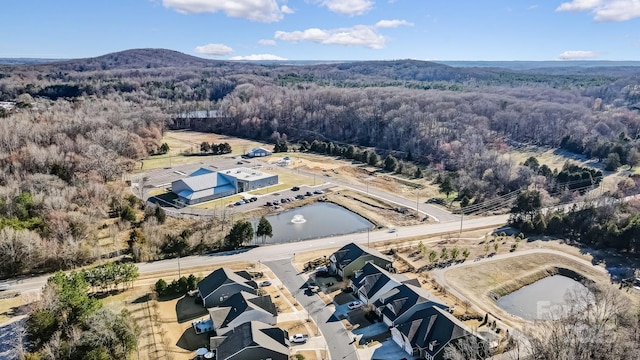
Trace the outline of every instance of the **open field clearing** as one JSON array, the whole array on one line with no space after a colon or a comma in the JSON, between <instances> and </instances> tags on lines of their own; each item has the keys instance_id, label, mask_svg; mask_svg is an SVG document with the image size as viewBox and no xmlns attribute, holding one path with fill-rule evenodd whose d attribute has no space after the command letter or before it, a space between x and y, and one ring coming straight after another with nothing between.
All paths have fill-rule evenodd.
<instances>
[{"instance_id":1,"label":"open field clearing","mask_svg":"<svg viewBox=\"0 0 640 360\"><path fill-rule=\"evenodd\" d=\"M200 132L185 130L169 130L164 132L163 142L167 142L170 148L170 153L176 154L191 153L200 153L200 145L202 142L215 143L230 143L232 150L232 154L237 155L245 154L254 147L263 147L272 151L273 145L246 139L210 133Z\"/></svg>"}]
</instances>

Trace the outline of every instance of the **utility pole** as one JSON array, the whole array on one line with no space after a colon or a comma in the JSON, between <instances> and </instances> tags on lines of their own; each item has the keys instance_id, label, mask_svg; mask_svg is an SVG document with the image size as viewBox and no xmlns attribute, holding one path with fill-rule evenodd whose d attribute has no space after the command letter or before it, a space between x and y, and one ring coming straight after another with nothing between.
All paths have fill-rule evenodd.
<instances>
[{"instance_id":1,"label":"utility pole","mask_svg":"<svg viewBox=\"0 0 640 360\"><path fill-rule=\"evenodd\" d=\"M461 216L460 227L459 234L459 238L460 240L461 236L463 226L464 210L462 206L461 208Z\"/></svg>"}]
</instances>

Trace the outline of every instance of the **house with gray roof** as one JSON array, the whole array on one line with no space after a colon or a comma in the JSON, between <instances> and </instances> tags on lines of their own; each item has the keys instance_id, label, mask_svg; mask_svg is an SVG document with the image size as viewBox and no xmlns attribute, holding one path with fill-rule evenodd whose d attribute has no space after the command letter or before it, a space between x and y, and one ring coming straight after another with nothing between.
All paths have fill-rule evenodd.
<instances>
[{"instance_id":1,"label":"house with gray roof","mask_svg":"<svg viewBox=\"0 0 640 360\"><path fill-rule=\"evenodd\" d=\"M400 276L395 276L371 262L368 262L359 270L355 272L351 280L351 286L356 296L366 304L372 304L383 294L395 287L401 285L401 281Z\"/></svg>"},{"instance_id":2,"label":"house with gray roof","mask_svg":"<svg viewBox=\"0 0 640 360\"><path fill-rule=\"evenodd\" d=\"M222 336L218 336L210 338L210 348L215 350L216 356L216 360L289 360L290 351L289 346L289 340L287 331L258 321L250 321L242 324L230 330Z\"/></svg>"},{"instance_id":3,"label":"house with gray roof","mask_svg":"<svg viewBox=\"0 0 640 360\"><path fill-rule=\"evenodd\" d=\"M219 268L210 274L198 283L198 296L202 299L204 307L208 308L220 305L234 294L244 291L254 295L257 294L258 284L252 280L248 272L244 271L234 272L225 268Z\"/></svg>"},{"instance_id":4,"label":"house with gray roof","mask_svg":"<svg viewBox=\"0 0 640 360\"><path fill-rule=\"evenodd\" d=\"M208 309L213 328L219 335L223 334L245 322L256 321L272 325L276 325L277 321L277 310L275 305L269 295L259 296L243 291L242 291L231 296L218 306Z\"/></svg>"},{"instance_id":5,"label":"house with gray roof","mask_svg":"<svg viewBox=\"0 0 640 360\"><path fill-rule=\"evenodd\" d=\"M343 277L350 277L354 275L355 271L359 270L368 262L372 263L383 269L390 269L392 266L392 259L376 250L353 243L349 243L344 246L335 252L330 256L329 271L331 273Z\"/></svg>"},{"instance_id":6,"label":"house with gray roof","mask_svg":"<svg viewBox=\"0 0 640 360\"><path fill-rule=\"evenodd\" d=\"M466 342L473 344L479 348L481 354L486 355L489 344L485 339L474 333L461 322L447 311L437 306L432 306L416 312L404 322L396 325L391 328L391 334L393 341L397 343L405 352L411 355L429 360L443 360L446 346L458 346ZM478 356L484 358L487 356Z\"/></svg>"},{"instance_id":7,"label":"house with gray roof","mask_svg":"<svg viewBox=\"0 0 640 360\"><path fill-rule=\"evenodd\" d=\"M269 174L253 169L241 167L215 172L206 168L201 168L184 178L172 182L171 189L178 197L175 202L180 206L192 205L232 195L238 193L249 191L273 185L278 184L278 175Z\"/></svg>"},{"instance_id":8,"label":"house with gray roof","mask_svg":"<svg viewBox=\"0 0 640 360\"><path fill-rule=\"evenodd\" d=\"M377 313L387 325L392 326L405 322L416 312L423 309L435 306L448 311L448 306L439 298L418 286L406 283L404 283L380 295L373 304Z\"/></svg>"}]
</instances>

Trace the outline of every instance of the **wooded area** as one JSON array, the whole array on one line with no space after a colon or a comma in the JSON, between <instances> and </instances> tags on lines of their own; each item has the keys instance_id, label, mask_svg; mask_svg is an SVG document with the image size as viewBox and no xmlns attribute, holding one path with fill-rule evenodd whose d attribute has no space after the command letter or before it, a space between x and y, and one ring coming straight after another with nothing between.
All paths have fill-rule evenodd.
<instances>
[{"instance_id":1,"label":"wooded area","mask_svg":"<svg viewBox=\"0 0 640 360\"><path fill-rule=\"evenodd\" d=\"M64 269L90 263L102 255L96 252L97 232L107 226L110 232L131 231L129 246L135 259L146 260L221 247L224 236L212 236L213 224L198 224L185 238L181 229L158 228L160 214L145 217L121 180L137 160L169 150L161 141L165 127L190 127L189 113L201 110L216 110L213 118L198 119L209 129L223 134L265 140L277 144L278 150L312 151L355 159L412 177L425 177L448 184L447 191L470 205L533 186L541 192L543 203L579 198L604 176L596 170L567 167L558 170L537 164L535 159L519 165L504 155L512 149L528 145L567 149L600 160L607 171L637 165L640 128L640 69L634 68L555 69L527 71L483 68L458 68L422 61L380 61L300 66L213 61L164 50L142 49L59 63L0 66L0 100L16 102L15 108L1 112L0 129L0 257L11 260L0 264L0 277L40 270ZM637 192L639 182L631 177L619 185L615 197ZM224 151L201 143L202 152ZM104 222L114 215L120 219L108 225Z\"/></svg>"}]
</instances>

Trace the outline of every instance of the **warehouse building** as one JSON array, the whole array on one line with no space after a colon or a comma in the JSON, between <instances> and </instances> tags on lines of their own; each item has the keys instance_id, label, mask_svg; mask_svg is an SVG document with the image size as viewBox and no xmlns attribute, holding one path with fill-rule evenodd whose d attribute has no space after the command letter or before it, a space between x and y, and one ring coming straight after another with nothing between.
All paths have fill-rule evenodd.
<instances>
[{"instance_id":1,"label":"warehouse building","mask_svg":"<svg viewBox=\"0 0 640 360\"><path fill-rule=\"evenodd\" d=\"M251 169L242 167L215 172L205 168L201 168L183 179L172 182L172 191L179 197L176 200L176 205L183 206L196 204L220 198L269 186L274 185L278 183L278 176Z\"/></svg>"}]
</instances>

